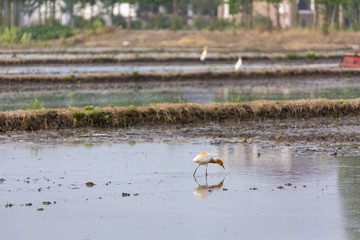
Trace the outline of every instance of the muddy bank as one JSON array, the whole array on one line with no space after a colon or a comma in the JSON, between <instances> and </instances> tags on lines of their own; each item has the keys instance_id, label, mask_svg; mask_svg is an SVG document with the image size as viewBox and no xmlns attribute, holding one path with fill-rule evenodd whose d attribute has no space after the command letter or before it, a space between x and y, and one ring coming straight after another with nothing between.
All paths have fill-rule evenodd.
<instances>
[{"instance_id":1,"label":"muddy bank","mask_svg":"<svg viewBox=\"0 0 360 240\"><path fill-rule=\"evenodd\" d=\"M151 82L193 81L208 81L231 80L242 81L240 80L271 79L276 79L285 78L290 79L294 78L298 79L309 78L317 78L334 77L343 78L356 77L360 75L360 69L337 69L315 68L290 68L288 69L262 70L217 72L198 72L176 73L142 73L134 72L130 74L103 74L91 75L85 74L81 75L55 76L50 75L46 76L35 76L31 75L21 76L16 76L0 75L0 87L5 91L15 91L24 87L24 85L54 84L59 85L67 85L72 84L79 85L83 83L99 83L103 84L108 83L127 83L132 82L136 83Z\"/></svg>"},{"instance_id":2,"label":"muddy bank","mask_svg":"<svg viewBox=\"0 0 360 240\"><path fill-rule=\"evenodd\" d=\"M360 142L360 128L357 117L326 118L320 117L319 118L303 119L290 119L255 121L243 121L239 123L209 123L174 125L145 125L119 129L113 128L82 128L32 131L9 131L0 135L0 143L23 142L29 142L40 145L47 144L78 144L80 145L108 143L128 143L133 144L137 143L172 142L186 142L216 145L229 143L234 144L238 143L251 144L255 143L261 146L278 146L278 144L295 147L299 147L305 151L324 151L332 153L345 150L342 144L351 144L348 149L352 152L360 152L358 143ZM336 144L340 146L328 148L328 145Z\"/></svg>"},{"instance_id":3,"label":"muddy bank","mask_svg":"<svg viewBox=\"0 0 360 240\"><path fill-rule=\"evenodd\" d=\"M78 55L87 54L95 55L102 54L107 54L111 55L116 54L147 54L152 53L156 54L163 53L201 53L203 46L171 47L125 47L121 46L117 47L52 47L45 48L31 47L22 48L19 46L15 48L0 48L0 54L48 54L55 54L59 55L66 54L74 54ZM251 55L255 56L262 55L280 55L288 53L290 50L275 49L262 51L254 48L250 48L240 52L245 55ZM209 52L219 54L230 54L239 53L239 48L237 47L219 47L213 46L209 48ZM352 51L351 47L342 48L329 50L325 48L316 51L317 55L324 56L337 55L342 54L343 51ZM300 56L304 56L309 49L301 50L303 49L295 49L290 51Z\"/></svg>"},{"instance_id":4,"label":"muddy bank","mask_svg":"<svg viewBox=\"0 0 360 240\"><path fill-rule=\"evenodd\" d=\"M348 100L336 100L318 99L316 100L274 101L257 101L246 103L206 104L164 104L152 105L145 107L117 107L97 108L89 110L74 108L47 110L26 110L0 113L0 131L4 132L18 130L38 130L70 128L91 127L127 128L133 126L167 124L211 123L232 122L237 123L250 120L259 121L269 119L276 119L325 117L338 118L344 116L357 116L360 112L360 99Z\"/></svg>"},{"instance_id":5,"label":"muddy bank","mask_svg":"<svg viewBox=\"0 0 360 240\"><path fill-rule=\"evenodd\" d=\"M193 63L199 63L199 57L142 57L139 55L138 57L130 58L99 57L93 58L54 58L24 59L20 58L0 59L0 66L27 65L38 65L61 64L106 64L110 63L114 64L129 63ZM273 57L269 56L244 56L242 60L250 63L257 62L277 62L292 61L287 58L280 56ZM336 62L340 62L343 56L318 56L313 59L309 59L304 56L297 56L293 61L322 62L329 61ZM210 57L206 59L206 62L217 63L227 62L234 63L237 61L237 57Z\"/></svg>"}]
</instances>

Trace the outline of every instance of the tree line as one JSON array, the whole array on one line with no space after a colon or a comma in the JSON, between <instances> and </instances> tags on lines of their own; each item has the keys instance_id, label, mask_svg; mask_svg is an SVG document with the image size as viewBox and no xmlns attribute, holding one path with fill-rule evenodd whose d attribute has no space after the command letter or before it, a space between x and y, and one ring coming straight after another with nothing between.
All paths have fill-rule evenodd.
<instances>
[{"instance_id":1,"label":"tree line","mask_svg":"<svg viewBox=\"0 0 360 240\"><path fill-rule=\"evenodd\" d=\"M230 8L230 13L233 17L227 20L217 18L217 9L219 5L223 4L226 0L112 0L6 0L0 0L0 25L7 28L20 26L20 19L23 14L31 15L35 12L38 17L37 25L53 26L60 23L56 18L56 12L60 10L62 14L66 14L70 17L69 24L72 27L83 27L85 24L84 16L85 8L91 8L91 15L90 19L98 18L105 14L111 17L111 25L125 25L127 29L135 28L149 28L153 29L168 28L173 30L180 29L189 29L190 24L196 28L201 29L206 28L210 30L224 28L229 26L236 27L241 26L249 29L253 28L258 24L263 24L269 28L280 28L280 13L277 11L275 22L269 18L270 6L278 10L283 0L230 0L226 1ZM331 26L337 29L341 28L339 19L341 8L346 20L345 24L352 27L356 30L360 30L360 0L314 0L314 4L316 15L322 17L323 27L325 32ZM136 9L137 19L131 19L131 15L123 17L120 13L113 10L123 3L128 3ZM266 2L268 11L267 16L254 16L253 3L256 1L262 1ZM97 6L101 6L101 12L95 15L93 10ZM314 20L315 27L319 25L320 21L317 16ZM296 16L296 25L300 26L299 13ZM241 19L240 23L234 19L241 12ZM290 2L300 0L287 0ZM193 17L189 18L192 13Z\"/></svg>"}]
</instances>

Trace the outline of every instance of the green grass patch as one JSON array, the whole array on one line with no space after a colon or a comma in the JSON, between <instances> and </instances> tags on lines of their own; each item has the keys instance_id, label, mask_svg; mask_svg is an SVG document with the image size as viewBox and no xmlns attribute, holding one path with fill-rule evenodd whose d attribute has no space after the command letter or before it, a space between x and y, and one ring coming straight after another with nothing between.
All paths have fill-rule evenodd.
<instances>
[{"instance_id":1,"label":"green grass patch","mask_svg":"<svg viewBox=\"0 0 360 240\"><path fill-rule=\"evenodd\" d=\"M89 111L94 109L94 106L92 105L88 106L87 105L84 109L84 110Z\"/></svg>"},{"instance_id":2,"label":"green grass patch","mask_svg":"<svg viewBox=\"0 0 360 240\"><path fill-rule=\"evenodd\" d=\"M310 60L314 60L316 55L316 53L312 51L307 51L305 54L306 58Z\"/></svg>"},{"instance_id":3,"label":"green grass patch","mask_svg":"<svg viewBox=\"0 0 360 240\"><path fill-rule=\"evenodd\" d=\"M129 108L132 112L135 112L136 110L136 106L134 105L130 105Z\"/></svg>"},{"instance_id":4,"label":"green grass patch","mask_svg":"<svg viewBox=\"0 0 360 240\"><path fill-rule=\"evenodd\" d=\"M85 112L83 111L79 112L75 110L74 109L73 114L74 122L77 127L79 127L83 125L85 120Z\"/></svg>"},{"instance_id":5,"label":"green grass patch","mask_svg":"<svg viewBox=\"0 0 360 240\"><path fill-rule=\"evenodd\" d=\"M286 56L287 59L293 61L298 59L298 55L295 53L287 53Z\"/></svg>"},{"instance_id":6,"label":"green grass patch","mask_svg":"<svg viewBox=\"0 0 360 240\"><path fill-rule=\"evenodd\" d=\"M45 108L43 106L43 102L38 100L36 97L34 100L30 100L30 104L28 108L26 109L30 110L34 110L41 109Z\"/></svg>"}]
</instances>

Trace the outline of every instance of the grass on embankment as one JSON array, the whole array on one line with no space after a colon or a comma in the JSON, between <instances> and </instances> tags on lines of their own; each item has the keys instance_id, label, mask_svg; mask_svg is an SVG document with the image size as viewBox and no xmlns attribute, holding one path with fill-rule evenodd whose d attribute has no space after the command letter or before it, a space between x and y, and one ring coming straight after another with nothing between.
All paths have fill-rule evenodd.
<instances>
[{"instance_id":1,"label":"grass on embankment","mask_svg":"<svg viewBox=\"0 0 360 240\"><path fill-rule=\"evenodd\" d=\"M0 112L0 132L23 130L31 131L35 130L79 128L83 127L122 128L145 125L173 124L177 124L198 123L196 124L227 122L237 122L253 120L257 121L269 119L273 119L327 117L338 118L342 116L352 116L360 114L360 99L348 100L336 100L319 99L315 100L273 101L257 101L245 103L203 104L162 104L139 107L132 106L128 107L113 107L84 109L74 108L46 110L25 110L9 112Z\"/></svg>"}]
</instances>

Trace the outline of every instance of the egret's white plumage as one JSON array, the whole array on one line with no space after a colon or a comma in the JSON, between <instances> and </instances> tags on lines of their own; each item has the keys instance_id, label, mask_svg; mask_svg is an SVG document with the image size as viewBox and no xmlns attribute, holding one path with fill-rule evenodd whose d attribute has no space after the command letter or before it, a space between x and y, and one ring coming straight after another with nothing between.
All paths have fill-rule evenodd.
<instances>
[{"instance_id":1,"label":"egret's white plumage","mask_svg":"<svg viewBox=\"0 0 360 240\"><path fill-rule=\"evenodd\" d=\"M206 46L204 46L203 51L200 57L201 62L202 61L206 61L205 60L207 56L207 54L208 50L207 52L208 47Z\"/></svg>"},{"instance_id":2,"label":"egret's white plumage","mask_svg":"<svg viewBox=\"0 0 360 240\"><path fill-rule=\"evenodd\" d=\"M197 170L200 165L206 165L206 176L207 174L207 167L209 163L219 164L221 166L225 169L223 165L223 164L222 160L218 159L219 158L214 158L212 154L207 152L201 152L203 153L199 153L193 160L193 162L198 164L198 165L195 170L193 174L194 176Z\"/></svg>"},{"instance_id":3,"label":"egret's white plumage","mask_svg":"<svg viewBox=\"0 0 360 240\"><path fill-rule=\"evenodd\" d=\"M236 63L234 68L236 69L234 70L239 70L242 65L242 58L243 57L239 56L238 61Z\"/></svg>"}]
</instances>

